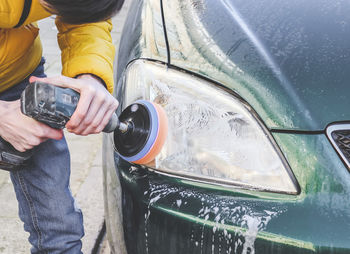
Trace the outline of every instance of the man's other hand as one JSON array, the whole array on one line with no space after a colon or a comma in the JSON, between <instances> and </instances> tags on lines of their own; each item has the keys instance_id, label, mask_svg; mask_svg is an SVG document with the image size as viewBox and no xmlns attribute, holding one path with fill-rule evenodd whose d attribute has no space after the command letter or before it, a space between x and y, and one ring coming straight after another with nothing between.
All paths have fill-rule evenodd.
<instances>
[{"instance_id":1,"label":"man's other hand","mask_svg":"<svg viewBox=\"0 0 350 254\"><path fill-rule=\"evenodd\" d=\"M104 128L117 108L119 104L118 102L107 90L100 79L90 74L79 75L79 78L71 78L64 76L45 78L41 78L31 77L30 81L32 82L36 80L58 86L72 89L80 93L80 98L76 110L66 125L67 130L78 135L86 135L100 133Z\"/></svg>"},{"instance_id":2,"label":"man's other hand","mask_svg":"<svg viewBox=\"0 0 350 254\"><path fill-rule=\"evenodd\" d=\"M58 140L62 138L63 134L62 130L54 129L48 126L22 114L20 107L20 99L19 100L9 102L5 101L0 101L0 113L1 117L0 126L0 136L12 145L17 150L21 152L31 149L36 146L50 138Z\"/></svg>"}]
</instances>

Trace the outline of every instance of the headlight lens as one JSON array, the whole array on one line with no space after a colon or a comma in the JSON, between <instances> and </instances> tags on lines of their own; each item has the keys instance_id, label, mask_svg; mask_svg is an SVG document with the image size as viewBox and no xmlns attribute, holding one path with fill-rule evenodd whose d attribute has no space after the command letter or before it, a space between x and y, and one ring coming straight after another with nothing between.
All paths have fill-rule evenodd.
<instances>
[{"instance_id":1,"label":"headlight lens","mask_svg":"<svg viewBox=\"0 0 350 254\"><path fill-rule=\"evenodd\" d=\"M161 152L157 157L152 168L165 173L207 182L288 193L297 193L295 180L272 138L252 112L248 106L235 96L221 88L207 81L180 71L168 68L161 64L143 60L138 60L130 64L126 71L124 78L124 95L122 103L123 108L137 100L141 99L153 101L161 105L166 111L169 122L169 133L165 144Z\"/></svg>"}]
</instances>

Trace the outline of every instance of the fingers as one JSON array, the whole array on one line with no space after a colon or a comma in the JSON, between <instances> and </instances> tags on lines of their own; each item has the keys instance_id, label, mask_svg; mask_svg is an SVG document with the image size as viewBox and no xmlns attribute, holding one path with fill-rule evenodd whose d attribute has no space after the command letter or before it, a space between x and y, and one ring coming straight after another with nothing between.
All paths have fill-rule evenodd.
<instances>
[{"instance_id":1,"label":"fingers","mask_svg":"<svg viewBox=\"0 0 350 254\"><path fill-rule=\"evenodd\" d=\"M67 126L68 131L81 135L86 135L96 133L98 133L102 131L117 108L119 103L113 98L106 99L104 95L99 95L94 97L88 110L88 111L82 121L78 120L72 116L71 120L67 123L66 128ZM77 107L77 109L75 113L79 112Z\"/></svg>"},{"instance_id":2,"label":"fingers","mask_svg":"<svg viewBox=\"0 0 350 254\"><path fill-rule=\"evenodd\" d=\"M62 130L54 129L42 123L36 121L35 125L32 125L31 130L32 135L26 135L22 140L22 145L25 150L31 149L36 146L37 146L42 143L49 139L52 139L59 140L63 138L63 132Z\"/></svg>"},{"instance_id":3,"label":"fingers","mask_svg":"<svg viewBox=\"0 0 350 254\"><path fill-rule=\"evenodd\" d=\"M37 126L32 125L29 133L26 133L22 132L16 135L11 135L5 139L12 144L15 149L21 152L31 149L35 147L49 139L53 139L60 140L63 136L63 132L64 131L60 130L53 129L47 126L42 126L39 122Z\"/></svg>"},{"instance_id":4,"label":"fingers","mask_svg":"<svg viewBox=\"0 0 350 254\"><path fill-rule=\"evenodd\" d=\"M34 139L28 140L28 142L26 143L10 142L16 150L20 152L24 152L28 150L32 149L36 146L37 146L42 143L49 139L46 138L38 138Z\"/></svg>"},{"instance_id":5,"label":"fingers","mask_svg":"<svg viewBox=\"0 0 350 254\"><path fill-rule=\"evenodd\" d=\"M100 112L102 106L105 102L106 92L95 85L89 83L81 89L80 98L77 107L70 120L66 125L68 131L78 134L83 135L84 130L93 122L96 115L99 110Z\"/></svg>"},{"instance_id":6,"label":"fingers","mask_svg":"<svg viewBox=\"0 0 350 254\"><path fill-rule=\"evenodd\" d=\"M94 129L97 127L96 124L98 125L100 121L97 118L100 113L104 114L106 110L105 102L104 101L104 97L98 94L97 98L93 98L87 112L86 112L85 116L79 124L78 125L76 120L75 119L73 114L71 121L66 125L73 128L70 129L76 133L83 135L87 135L90 133L94 133ZM79 108L78 107L76 112L78 112ZM80 114L79 117L81 116Z\"/></svg>"},{"instance_id":7,"label":"fingers","mask_svg":"<svg viewBox=\"0 0 350 254\"><path fill-rule=\"evenodd\" d=\"M88 127L82 132L83 136L84 134L86 135L90 133L100 133L104 128L110 119L116 108L112 107L112 105L108 105L104 104L100 109L101 110L97 111L95 116L88 125Z\"/></svg>"},{"instance_id":8,"label":"fingers","mask_svg":"<svg viewBox=\"0 0 350 254\"><path fill-rule=\"evenodd\" d=\"M96 128L96 133L98 133L102 131L111 119L112 115L115 112L116 108L115 109L111 109L109 110L103 115L98 128Z\"/></svg>"},{"instance_id":9,"label":"fingers","mask_svg":"<svg viewBox=\"0 0 350 254\"><path fill-rule=\"evenodd\" d=\"M86 94L81 94L77 107L70 120L70 121L67 122L66 127L68 131L78 134L81 133L76 131L77 129L86 128L86 119L90 114L91 116L90 104L92 103L94 95L93 93L90 93Z\"/></svg>"}]
</instances>

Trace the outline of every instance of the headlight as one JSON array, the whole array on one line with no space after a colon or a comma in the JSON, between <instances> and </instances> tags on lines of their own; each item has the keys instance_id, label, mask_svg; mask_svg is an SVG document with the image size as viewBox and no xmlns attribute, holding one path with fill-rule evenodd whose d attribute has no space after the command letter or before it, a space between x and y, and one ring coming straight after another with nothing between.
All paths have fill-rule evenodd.
<instances>
[{"instance_id":1,"label":"headlight","mask_svg":"<svg viewBox=\"0 0 350 254\"><path fill-rule=\"evenodd\" d=\"M297 193L296 182L288 166L269 133L244 102L229 92L207 81L180 71L168 68L164 65L143 60L138 60L129 65L124 76L124 95L122 103L123 108L137 100L141 99L153 101L163 106L169 119L169 131L166 143L152 166L156 170L170 175L174 175L215 184L221 184L279 192L292 193Z\"/></svg>"}]
</instances>

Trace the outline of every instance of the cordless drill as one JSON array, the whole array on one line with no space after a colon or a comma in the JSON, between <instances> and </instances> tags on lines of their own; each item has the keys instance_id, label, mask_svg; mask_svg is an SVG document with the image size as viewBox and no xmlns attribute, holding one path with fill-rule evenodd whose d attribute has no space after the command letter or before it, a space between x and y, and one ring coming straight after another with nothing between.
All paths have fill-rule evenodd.
<instances>
[{"instance_id":1,"label":"cordless drill","mask_svg":"<svg viewBox=\"0 0 350 254\"><path fill-rule=\"evenodd\" d=\"M116 152L125 160L133 163L142 164L146 164L152 161L160 151L165 141L168 131L168 122L166 114L164 110L160 105L149 101L139 100L124 109L119 117L114 113L102 132L114 132L114 143ZM59 129L63 129L73 114L77 106L80 97L79 93L69 88L64 88L37 81L28 85L21 95L20 101L22 113L53 128ZM0 169L11 171L20 169L28 163L33 154L33 150L28 150L25 152L19 152L9 143L0 137Z\"/></svg>"},{"instance_id":2,"label":"cordless drill","mask_svg":"<svg viewBox=\"0 0 350 254\"><path fill-rule=\"evenodd\" d=\"M69 88L63 88L41 82L35 82L28 85L24 91L22 92L20 100L22 113L53 128L59 129L63 129L76 109L80 97L79 93ZM0 169L2 169L10 171L18 169L27 163L33 153L33 150L28 150L24 152L19 152L9 143L0 137ZM123 123L119 124L118 117L114 114L103 131L106 132L111 132L121 125L121 128L127 128Z\"/></svg>"}]
</instances>

